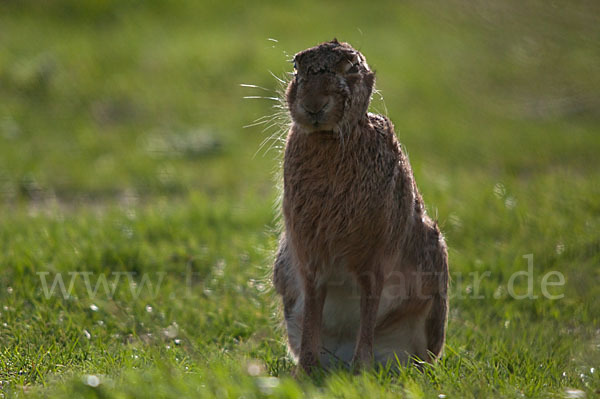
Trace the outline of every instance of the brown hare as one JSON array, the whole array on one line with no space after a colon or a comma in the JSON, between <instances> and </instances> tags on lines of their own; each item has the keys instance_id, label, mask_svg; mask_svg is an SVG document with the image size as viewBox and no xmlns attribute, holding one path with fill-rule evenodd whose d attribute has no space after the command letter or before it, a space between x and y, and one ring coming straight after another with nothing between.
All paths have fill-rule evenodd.
<instances>
[{"instance_id":1,"label":"brown hare","mask_svg":"<svg viewBox=\"0 0 600 399\"><path fill-rule=\"evenodd\" d=\"M411 167L396 138L392 123L385 117L367 112L376 78L362 55L348 44L334 40L297 53L294 58L294 74L285 94L292 125L287 136L283 168L284 185L282 206L284 226L274 266L274 286L282 298L290 352L299 360L299 367L309 374L316 366L329 367L337 363L359 367L399 360L404 364L415 358L431 362L439 357L444 343L448 308L447 294L448 278L447 251L443 237L435 222L428 217L413 177Z\"/></svg>"}]
</instances>

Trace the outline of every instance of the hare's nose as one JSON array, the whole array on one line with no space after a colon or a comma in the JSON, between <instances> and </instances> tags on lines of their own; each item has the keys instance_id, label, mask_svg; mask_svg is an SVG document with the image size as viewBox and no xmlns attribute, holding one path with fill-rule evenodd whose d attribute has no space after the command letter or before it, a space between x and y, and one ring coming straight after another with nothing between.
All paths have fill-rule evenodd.
<instances>
[{"instance_id":1,"label":"hare's nose","mask_svg":"<svg viewBox=\"0 0 600 399\"><path fill-rule=\"evenodd\" d=\"M322 113L329 103L329 101L325 101L327 102L312 103L308 104L303 104L302 107L303 108L305 112L312 116L316 116L321 113Z\"/></svg>"}]
</instances>

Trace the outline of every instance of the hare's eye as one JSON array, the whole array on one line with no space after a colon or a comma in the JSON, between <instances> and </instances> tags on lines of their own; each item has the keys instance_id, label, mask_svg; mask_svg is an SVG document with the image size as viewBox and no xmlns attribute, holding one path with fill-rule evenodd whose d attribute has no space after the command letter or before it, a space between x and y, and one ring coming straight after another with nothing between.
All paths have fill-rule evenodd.
<instances>
[{"instance_id":1,"label":"hare's eye","mask_svg":"<svg viewBox=\"0 0 600 399\"><path fill-rule=\"evenodd\" d=\"M354 64L349 65L348 70L347 68L346 73L355 74L353 73L358 73L359 69L359 65L358 63L354 63Z\"/></svg>"}]
</instances>

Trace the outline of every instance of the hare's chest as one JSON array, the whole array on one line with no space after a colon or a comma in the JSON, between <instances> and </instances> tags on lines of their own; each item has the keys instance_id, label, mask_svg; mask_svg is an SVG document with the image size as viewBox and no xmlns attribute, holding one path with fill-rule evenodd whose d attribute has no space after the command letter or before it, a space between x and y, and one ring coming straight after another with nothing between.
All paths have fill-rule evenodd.
<instances>
[{"instance_id":1,"label":"hare's chest","mask_svg":"<svg viewBox=\"0 0 600 399\"><path fill-rule=\"evenodd\" d=\"M354 168L350 167L335 159L313 159L307 158L302 162L287 166L284 184L284 198L293 211L306 216L312 214L324 217L328 212L332 216L349 211L356 205L366 200L365 195L368 194L360 182L360 173Z\"/></svg>"},{"instance_id":2,"label":"hare's chest","mask_svg":"<svg viewBox=\"0 0 600 399\"><path fill-rule=\"evenodd\" d=\"M385 209L381 204L385 187L381 184L373 184L375 174L374 169L366 162L359 162L349 159L343 160L335 159L337 155L333 155L328 159L306 159L301 163L289 165L290 169L286 175L284 187L284 214L290 226L294 226L305 234L319 234L321 239L327 240L339 236L347 238L350 232L356 233L365 230L360 226L369 225L381 217L380 213Z\"/></svg>"}]
</instances>

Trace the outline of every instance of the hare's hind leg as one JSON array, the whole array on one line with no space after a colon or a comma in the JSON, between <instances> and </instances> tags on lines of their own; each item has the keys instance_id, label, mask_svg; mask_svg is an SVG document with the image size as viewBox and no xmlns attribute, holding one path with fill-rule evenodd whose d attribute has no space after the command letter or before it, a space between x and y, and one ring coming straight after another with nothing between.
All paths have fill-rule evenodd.
<instances>
[{"instance_id":1,"label":"hare's hind leg","mask_svg":"<svg viewBox=\"0 0 600 399\"><path fill-rule=\"evenodd\" d=\"M441 354L445 340L447 321L447 315L449 306L448 299L448 284L449 278L447 249L444 240L440 239L441 235L436 225L435 236L437 245L433 251L431 258L433 265L433 269L435 292L432 296L432 305L426 321L427 350L430 354L430 361L435 361Z\"/></svg>"},{"instance_id":2,"label":"hare's hind leg","mask_svg":"<svg viewBox=\"0 0 600 399\"><path fill-rule=\"evenodd\" d=\"M290 303L293 304L297 298L299 294L295 276L294 273L291 255L285 233L282 233L280 240L273 267L273 284L278 294L282 296L285 310L288 310Z\"/></svg>"},{"instance_id":3,"label":"hare's hind leg","mask_svg":"<svg viewBox=\"0 0 600 399\"><path fill-rule=\"evenodd\" d=\"M426 322L427 349L430 354L430 361L435 361L441 354L445 339L448 304L447 297L439 294L436 294L433 299L432 306Z\"/></svg>"},{"instance_id":4,"label":"hare's hind leg","mask_svg":"<svg viewBox=\"0 0 600 399\"><path fill-rule=\"evenodd\" d=\"M288 347L294 358L298 358L300 351L301 323L302 318L301 301L301 291L299 278L295 269L289 246L284 232L281 236L279 246L274 263L273 276L273 284L276 291L281 297L283 305L284 320L288 339Z\"/></svg>"},{"instance_id":5,"label":"hare's hind leg","mask_svg":"<svg viewBox=\"0 0 600 399\"><path fill-rule=\"evenodd\" d=\"M352 362L353 367L359 367L367 365L373 362L374 358L373 350L375 329L379 304L383 287L384 278L380 268L356 276L361 293L360 310L360 325L353 357Z\"/></svg>"}]
</instances>

